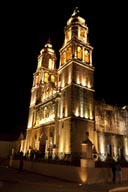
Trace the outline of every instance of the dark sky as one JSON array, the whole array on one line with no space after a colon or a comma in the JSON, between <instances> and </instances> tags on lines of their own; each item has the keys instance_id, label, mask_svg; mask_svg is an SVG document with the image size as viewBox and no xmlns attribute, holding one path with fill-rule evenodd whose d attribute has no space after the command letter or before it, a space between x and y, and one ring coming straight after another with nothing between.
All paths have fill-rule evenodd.
<instances>
[{"instance_id":1,"label":"dark sky","mask_svg":"<svg viewBox=\"0 0 128 192\"><path fill-rule=\"evenodd\" d=\"M121 2L114 4L108 1L104 1L101 3L96 3L96 1L70 0L52 1L28 1L4 1L0 7L0 26L1 65L1 117L0 132L12 132L17 130L26 129L27 123L29 103L30 101L30 94L33 78L33 72L35 72L37 65L37 57L40 51L49 38L49 36L58 57L59 55L59 50L63 44L64 36L64 28L75 7L78 6L81 16L86 19L87 24L89 28L89 34L90 44L94 47L93 54L93 64L95 68L95 85L96 93L95 95L96 99L103 99L108 103L121 106L124 105L128 105L127 80L127 67L128 63L127 58L127 45L128 41L127 34L128 33L127 26L127 21L128 15L126 3Z\"/></svg>"}]
</instances>

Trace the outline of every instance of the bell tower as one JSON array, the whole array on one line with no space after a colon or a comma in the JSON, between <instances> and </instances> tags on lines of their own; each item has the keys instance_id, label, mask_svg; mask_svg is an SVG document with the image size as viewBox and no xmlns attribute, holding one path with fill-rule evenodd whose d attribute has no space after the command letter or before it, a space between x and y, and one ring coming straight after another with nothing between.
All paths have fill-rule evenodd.
<instances>
[{"instance_id":1,"label":"bell tower","mask_svg":"<svg viewBox=\"0 0 128 192\"><path fill-rule=\"evenodd\" d=\"M37 58L37 68L34 74L33 75L33 83L31 91L31 97L29 109L28 123L27 130L26 142L25 146L27 150L30 149L39 150L45 153L46 152L47 154L47 149L49 148L51 142L53 146L54 145L54 141L52 136L54 131L55 111L56 99L58 91L57 83L58 75L57 77L56 60L56 55L51 43L50 38L45 45L41 50L40 53Z\"/></svg>"},{"instance_id":2,"label":"bell tower","mask_svg":"<svg viewBox=\"0 0 128 192\"><path fill-rule=\"evenodd\" d=\"M85 19L79 16L79 11L77 7L76 7L68 21L64 29L64 42L60 51L60 63L58 71L58 81L59 89L61 93L60 106L59 115L60 113L60 121L59 128L60 132L59 143L59 152L63 152L71 154L75 157L79 156L81 152L81 144L84 138L86 131L88 131L91 139L94 140L94 91L95 93L94 86L94 68L92 64L92 55L93 47L89 44L88 37L88 27L86 23Z\"/></svg>"},{"instance_id":3,"label":"bell tower","mask_svg":"<svg viewBox=\"0 0 128 192\"><path fill-rule=\"evenodd\" d=\"M49 39L37 57L37 68L33 76L33 83L31 91L31 97L29 109L27 132L24 146L24 151L28 151L30 149L40 150L44 153L46 158L58 156L61 158L64 156L80 159L83 141L85 140L86 133L89 132L89 139L95 143L95 133L94 126L95 122L94 105L94 68L92 64L92 53L93 49L88 40L88 27L85 19L80 16L77 6L68 20L64 29L64 43L59 51L60 55L59 67L56 69L56 54Z\"/></svg>"}]
</instances>

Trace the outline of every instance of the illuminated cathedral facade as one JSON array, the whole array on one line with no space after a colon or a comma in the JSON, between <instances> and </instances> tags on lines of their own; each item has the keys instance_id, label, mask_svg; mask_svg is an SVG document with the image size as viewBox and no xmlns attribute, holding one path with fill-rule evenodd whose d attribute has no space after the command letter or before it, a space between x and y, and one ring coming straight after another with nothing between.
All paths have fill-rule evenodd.
<instances>
[{"instance_id":1,"label":"illuminated cathedral facade","mask_svg":"<svg viewBox=\"0 0 128 192\"><path fill-rule=\"evenodd\" d=\"M81 154L82 144L85 139L85 134L89 132L89 138L93 145L93 152L97 154L101 161L105 161L108 155L117 160L123 154L124 158L128 161L128 113L127 106L121 108L107 104L104 102L95 100L94 77L95 67L93 66L92 57L93 48L88 41L88 27L85 19L81 17L78 9L76 8L71 16L68 20L64 29L64 43L59 51L60 55L60 59L58 69L56 65L57 58L50 39L45 45L40 52L37 58L37 68L33 76L33 85L32 85L27 128L26 131L26 137L21 144L21 150L25 153L31 150L38 150L44 153L44 158L49 158L49 156L54 159L57 155L60 159L67 155L72 156L72 158L80 158Z\"/></svg>"}]
</instances>

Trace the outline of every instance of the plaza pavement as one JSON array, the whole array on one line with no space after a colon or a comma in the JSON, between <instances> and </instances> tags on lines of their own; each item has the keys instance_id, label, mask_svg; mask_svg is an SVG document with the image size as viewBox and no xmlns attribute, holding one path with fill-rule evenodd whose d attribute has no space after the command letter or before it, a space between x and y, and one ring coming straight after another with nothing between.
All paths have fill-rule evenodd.
<instances>
[{"instance_id":1,"label":"plaza pavement","mask_svg":"<svg viewBox=\"0 0 128 192\"><path fill-rule=\"evenodd\" d=\"M128 181L123 182L120 184L109 183L93 184L88 184L82 185L78 183L70 182L54 178L38 174L30 172L24 170L21 172L20 173L17 169L11 168L10 168L7 166L0 166L0 192L122 192L120 191L128 192Z\"/></svg>"}]
</instances>

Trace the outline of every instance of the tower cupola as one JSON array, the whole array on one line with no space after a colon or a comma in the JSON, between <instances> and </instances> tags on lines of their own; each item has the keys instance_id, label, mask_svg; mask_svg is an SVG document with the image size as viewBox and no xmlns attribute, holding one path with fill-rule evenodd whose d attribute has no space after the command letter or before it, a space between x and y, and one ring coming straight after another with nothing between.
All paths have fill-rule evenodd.
<instances>
[{"instance_id":1,"label":"tower cupola","mask_svg":"<svg viewBox=\"0 0 128 192\"><path fill-rule=\"evenodd\" d=\"M55 66L56 62L56 55L51 43L51 41L49 38L48 40L44 47L40 52L39 56L38 57L38 63L37 70L42 67L47 68L50 70L55 70L56 68L56 64Z\"/></svg>"}]
</instances>

